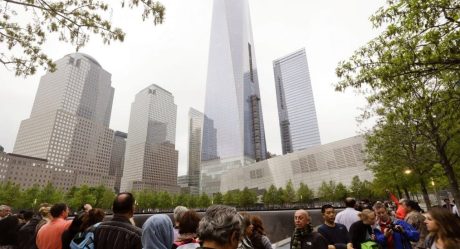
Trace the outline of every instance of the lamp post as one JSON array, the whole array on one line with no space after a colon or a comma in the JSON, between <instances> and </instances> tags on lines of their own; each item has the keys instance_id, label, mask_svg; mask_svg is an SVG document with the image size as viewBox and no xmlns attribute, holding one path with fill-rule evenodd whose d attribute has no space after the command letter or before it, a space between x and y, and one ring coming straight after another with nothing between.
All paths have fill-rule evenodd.
<instances>
[{"instance_id":1,"label":"lamp post","mask_svg":"<svg viewBox=\"0 0 460 249\"><path fill-rule=\"evenodd\" d=\"M439 197L435 183L432 177L431 179L431 185L432 185L435 192L435 195L438 206L441 206L440 198Z\"/></svg>"}]
</instances>

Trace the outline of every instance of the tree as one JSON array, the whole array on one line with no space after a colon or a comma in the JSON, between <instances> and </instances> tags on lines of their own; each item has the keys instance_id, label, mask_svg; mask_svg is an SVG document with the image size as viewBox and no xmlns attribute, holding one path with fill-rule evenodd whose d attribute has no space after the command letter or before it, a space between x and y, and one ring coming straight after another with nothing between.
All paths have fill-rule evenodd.
<instances>
[{"instance_id":1,"label":"tree","mask_svg":"<svg viewBox=\"0 0 460 249\"><path fill-rule=\"evenodd\" d=\"M202 208L206 208L210 206L211 204L211 200L208 195L203 193L203 194L200 195L199 199L199 203L198 207Z\"/></svg>"},{"instance_id":2,"label":"tree","mask_svg":"<svg viewBox=\"0 0 460 249\"><path fill-rule=\"evenodd\" d=\"M7 50L0 51L0 62L5 66L14 70L17 76L26 76L34 74L38 66L51 71L56 71L56 66L48 56L42 51L42 47L51 34L56 33L60 42L70 42L78 50L87 43L92 35L101 37L104 44L108 44L112 41L123 41L126 35L124 31L116 27L112 27L110 19L112 9L107 1L100 0L96 1L89 0L61 0L57 1L41 0L4 0L0 5L0 42ZM143 7L142 20L152 18L155 25L163 22L165 7L158 2L149 0L129 0L128 5L131 9L135 7ZM122 0L122 8L127 3Z\"/></svg>"},{"instance_id":3,"label":"tree","mask_svg":"<svg viewBox=\"0 0 460 249\"><path fill-rule=\"evenodd\" d=\"M54 187L52 183L48 183L42 190L38 193L37 200L38 203L46 203L53 204L61 202L64 200L64 194L60 191Z\"/></svg>"},{"instance_id":4,"label":"tree","mask_svg":"<svg viewBox=\"0 0 460 249\"><path fill-rule=\"evenodd\" d=\"M337 184L333 181L328 181L330 182L323 181L321 185L318 190L318 196L321 200L326 201L335 201L344 200L348 195L348 190L344 184L340 183Z\"/></svg>"},{"instance_id":5,"label":"tree","mask_svg":"<svg viewBox=\"0 0 460 249\"><path fill-rule=\"evenodd\" d=\"M274 205L276 203L277 197L277 191L276 187L272 184L269 188L263 195L263 200L264 204L270 207L270 205Z\"/></svg>"},{"instance_id":6,"label":"tree","mask_svg":"<svg viewBox=\"0 0 460 249\"><path fill-rule=\"evenodd\" d=\"M335 201L343 200L347 197L349 193L347 187L343 184L341 182L337 184L334 193L334 197L333 197Z\"/></svg>"},{"instance_id":7,"label":"tree","mask_svg":"<svg viewBox=\"0 0 460 249\"><path fill-rule=\"evenodd\" d=\"M296 200L296 193L291 180L290 179L286 185L286 187L284 193L283 199L285 203L293 204Z\"/></svg>"},{"instance_id":8,"label":"tree","mask_svg":"<svg viewBox=\"0 0 460 249\"><path fill-rule=\"evenodd\" d=\"M89 187L87 185L83 185L78 188L76 188L75 192L71 199L69 200L68 201L68 205L75 210L77 210L83 205L88 203L89 204L94 205L95 201L95 199L91 192ZM44 201L42 202L47 202L45 201Z\"/></svg>"},{"instance_id":9,"label":"tree","mask_svg":"<svg viewBox=\"0 0 460 249\"><path fill-rule=\"evenodd\" d=\"M20 194L21 198L20 199L17 203L17 207L19 208L23 208L28 209L32 208L32 210L37 210L40 203L37 202L37 197L40 192L40 189L38 185L33 185L33 186L25 190Z\"/></svg>"},{"instance_id":10,"label":"tree","mask_svg":"<svg viewBox=\"0 0 460 249\"><path fill-rule=\"evenodd\" d=\"M213 204L223 204L223 197L222 193L218 192L219 193L214 194L213 199Z\"/></svg>"},{"instance_id":11,"label":"tree","mask_svg":"<svg viewBox=\"0 0 460 249\"><path fill-rule=\"evenodd\" d=\"M239 205L246 208L254 205L257 201L257 195L254 191L250 190L249 190L246 186L241 193L239 203Z\"/></svg>"},{"instance_id":12,"label":"tree","mask_svg":"<svg viewBox=\"0 0 460 249\"><path fill-rule=\"evenodd\" d=\"M420 129L418 124L412 120L406 119L401 119L401 116L388 115L384 122L378 121L371 133L366 135L367 159L367 165L378 177L386 179L380 182L387 186L391 182L393 186L407 188L419 185L427 207L430 208L431 204L428 193L427 185L427 181L433 174L433 166L437 161L436 153L434 148L424 136L420 136ZM395 177L408 170L412 174L401 177Z\"/></svg>"},{"instance_id":13,"label":"tree","mask_svg":"<svg viewBox=\"0 0 460 249\"><path fill-rule=\"evenodd\" d=\"M99 185L99 186L91 188L90 189L91 194L94 196L94 207L105 209L109 209L112 205L115 195L115 193L108 188L103 185Z\"/></svg>"},{"instance_id":14,"label":"tree","mask_svg":"<svg viewBox=\"0 0 460 249\"><path fill-rule=\"evenodd\" d=\"M372 184L368 181L361 181L358 176L354 176L351 182L349 189L351 193L349 194L351 194L359 200L364 199L371 199L375 196L372 190ZM383 194L385 189L382 189L382 196ZM379 185L381 189L381 187L383 185Z\"/></svg>"},{"instance_id":15,"label":"tree","mask_svg":"<svg viewBox=\"0 0 460 249\"><path fill-rule=\"evenodd\" d=\"M137 208L144 210L149 208L153 208L157 207L153 205L155 197L153 191L152 191L145 189L144 190L136 192L134 194L137 204Z\"/></svg>"},{"instance_id":16,"label":"tree","mask_svg":"<svg viewBox=\"0 0 460 249\"><path fill-rule=\"evenodd\" d=\"M301 182L298 190L297 191L297 198L299 202L300 203L304 203L308 202L314 198L314 194L312 190L305 184Z\"/></svg>"},{"instance_id":17,"label":"tree","mask_svg":"<svg viewBox=\"0 0 460 249\"><path fill-rule=\"evenodd\" d=\"M15 207L20 198L20 186L17 184L7 181L9 182L4 183L0 183L0 199L2 203L3 204Z\"/></svg>"},{"instance_id":18,"label":"tree","mask_svg":"<svg viewBox=\"0 0 460 249\"><path fill-rule=\"evenodd\" d=\"M457 40L460 35L460 2L456 0L427 0L423 1L401 0L387 1L387 5L379 10L371 17L371 21L375 27L384 27L385 29L380 35L355 52L349 60L340 63L336 71L340 79L335 89L341 91L347 88L361 89L368 101L369 107L363 115L364 119L375 115L385 122L393 116L401 120L409 120L418 125L419 135L424 137L434 149L437 159L449 181L450 187L456 199L460 199L460 193L458 179L454 169L460 158L460 152L456 150L460 135L460 83L460 47Z\"/></svg>"}]
</instances>

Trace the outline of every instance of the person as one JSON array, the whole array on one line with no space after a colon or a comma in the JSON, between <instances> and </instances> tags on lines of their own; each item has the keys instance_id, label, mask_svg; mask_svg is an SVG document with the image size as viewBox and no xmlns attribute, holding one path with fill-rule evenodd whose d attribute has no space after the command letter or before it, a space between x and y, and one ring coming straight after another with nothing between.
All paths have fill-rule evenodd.
<instances>
[{"instance_id":1,"label":"person","mask_svg":"<svg viewBox=\"0 0 460 249\"><path fill-rule=\"evenodd\" d=\"M89 204L83 204L85 205L81 206L80 210L77 214L72 221L71 225L69 227L63 234L61 240L62 238L62 248L65 249L70 249L70 243L71 241L77 233L82 232L81 227L83 223L83 218L87 215L90 210L92 210L92 206Z\"/></svg>"},{"instance_id":2,"label":"person","mask_svg":"<svg viewBox=\"0 0 460 249\"><path fill-rule=\"evenodd\" d=\"M51 216L53 217L51 221L42 226L37 233L36 242L38 249L62 249L62 242L61 237L65 230L69 228L71 221L67 219L69 212L68 206L64 203L57 203L52 206L50 210Z\"/></svg>"},{"instance_id":3,"label":"person","mask_svg":"<svg viewBox=\"0 0 460 249\"><path fill-rule=\"evenodd\" d=\"M178 238L174 241L172 249L193 249L199 247L199 242L197 239L197 230L200 219L197 213L193 210L188 210L180 216L179 225L180 223L179 230L179 234Z\"/></svg>"},{"instance_id":4,"label":"person","mask_svg":"<svg viewBox=\"0 0 460 249\"><path fill-rule=\"evenodd\" d=\"M454 207L455 205L451 203L450 204L450 200L449 198L445 198L444 201L444 205L443 203L442 208L444 208L448 210L449 210L450 213L454 213Z\"/></svg>"},{"instance_id":5,"label":"person","mask_svg":"<svg viewBox=\"0 0 460 249\"><path fill-rule=\"evenodd\" d=\"M72 241L76 243L77 245L84 241L86 234L87 230L92 226L103 221L105 214L103 210L98 208L92 209L93 208L87 210L83 209L82 208L83 214L78 217L81 219L81 223L79 227L75 230L75 234L68 240L63 234L62 238L63 248L72 248L71 243ZM68 236L72 235L69 232ZM73 222L71 226L74 224ZM69 230L66 231L70 231L70 228Z\"/></svg>"},{"instance_id":6,"label":"person","mask_svg":"<svg viewBox=\"0 0 460 249\"><path fill-rule=\"evenodd\" d=\"M328 204L324 204L321 209L322 216L324 220L324 224L318 227L318 232L327 240L329 249L352 249L353 246L349 237L347 228L343 224L335 223L335 211L332 205Z\"/></svg>"},{"instance_id":7,"label":"person","mask_svg":"<svg viewBox=\"0 0 460 249\"><path fill-rule=\"evenodd\" d=\"M249 214L245 212L241 212L240 214L242 218L243 235L242 238L239 248L244 249L253 249L253 246L251 241L249 237L252 236L253 231L253 227L250 220L250 216Z\"/></svg>"},{"instance_id":8,"label":"person","mask_svg":"<svg viewBox=\"0 0 460 249\"><path fill-rule=\"evenodd\" d=\"M200 249L210 248L217 249L235 249L237 248L243 233L242 228L242 219L234 207L222 205L213 205L208 208L205 213L199 224L197 232L198 232L198 236L202 242Z\"/></svg>"},{"instance_id":9,"label":"person","mask_svg":"<svg viewBox=\"0 0 460 249\"><path fill-rule=\"evenodd\" d=\"M345 199L345 204L346 208L342 211L337 214L335 219L335 223L337 223L345 225L348 231L353 223L359 221L359 216L358 216L360 212L356 210L355 211L356 201L354 198L349 197Z\"/></svg>"},{"instance_id":10,"label":"person","mask_svg":"<svg viewBox=\"0 0 460 249\"><path fill-rule=\"evenodd\" d=\"M361 244L365 242L372 241L376 242L376 235L375 237L376 230L371 227L375 225L376 220L376 216L373 210L368 209L364 209L359 215L360 220L352 224L349 231L350 238L354 249L361 249Z\"/></svg>"},{"instance_id":11,"label":"person","mask_svg":"<svg viewBox=\"0 0 460 249\"><path fill-rule=\"evenodd\" d=\"M171 219L167 215L163 214L157 214L148 218L142 227L142 241L143 249L168 249L172 248L174 236L173 225Z\"/></svg>"},{"instance_id":12,"label":"person","mask_svg":"<svg viewBox=\"0 0 460 249\"><path fill-rule=\"evenodd\" d=\"M421 214L422 210L417 202L416 202L412 200L409 200L402 203L402 204L406 211L406 214L405 221L413 227L419 232L420 236L418 242L411 242L412 246L412 248L417 249L421 249L425 248L425 240L428 233L425 223L424 222L425 218L426 217Z\"/></svg>"},{"instance_id":13,"label":"person","mask_svg":"<svg viewBox=\"0 0 460 249\"><path fill-rule=\"evenodd\" d=\"M460 218L460 214L457 206L455 202L455 200L453 200L454 207L453 208L453 214L457 216L459 218Z\"/></svg>"},{"instance_id":14,"label":"person","mask_svg":"<svg viewBox=\"0 0 460 249\"><path fill-rule=\"evenodd\" d=\"M179 221L183 213L184 213L189 210L188 209L188 208L184 206L176 206L173 211L174 227L174 241L176 241L179 236L179 227L180 223Z\"/></svg>"},{"instance_id":15,"label":"person","mask_svg":"<svg viewBox=\"0 0 460 249\"><path fill-rule=\"evenodd\" d=\"M41 215L40 214L36 214L25 224L19 229L18 234L18 238L22 238L18 241L18 249L37 249L35 242L36 238L36 228L38 224L42 219Z\"/></svg>"},{"instance_id":16,"label":"person","mask_svg":"<svg viewBox=\"0 0 460 249\"><path fill-rule=\"evenodd\" d=\"M94 242L97 249L122 249L126 248L135 249L142 249L142 244L141 240L142 234L142 230L139 228L131 224L130 220L133 216L134 212L135 198L130 192L122 192L117 195L114 200L112 205L113 217L110 221L101 222L94 232Z\"/></svg>"},{"instance_id":17,"label":"person","mask_svg":"<svg viewBox=\"0 0 460 249\"><path fill-rule=\"evenodd\" d=\"M393 249L408 249L412 248L411 242L416 242L419 240L420 234L418 231L409 224L403 220L393 219L388 213L388 211L383 204L376 204L374 208L378 218L378 222L376 227L377 231L375 234L377 242L384 248Z\"/></svg>"},{"instance_id":18,"label":"person","mask_svg":"<svg viewBox=\"0 0 460 249\"><path fill-rule=\"evenodd\" d=\"M443 208L431 208L426 215L425 223L427 227L429 234L426 239L425 244L425 248L440 249L460 249L460 221L451 213L447 209Z\"/></svg>"},{"instance_id":19,"label":"person","mask_svg":"<svg viewBox=\"0 0 460 249\"><path fill-rule=\"evenodd\" d=\"M253 231L251 236L250 237L251 242L254 248L255 249L272 249L272 245L269 239L266 235L262 220L259 216L255 215L251 215L251 223L253 226Z\"/></svg>"},{"instance_id":20,"label":"person","mask_svg":"<svg viewBox=\"0 0 460 249\"><path fill-rule=\"evenodd\" d=\"M4 205L0 205L0 249L6 249L15 248L18 244L17 238L18 236L19 220L16 216L12 215L11 207Z\"/></svg>"},{"instance_id":21,"label":"person","mask_svg":"<svg viewBox=\"0 0 460 249\"><path fill-rule=\"evenodd\" d=\"M399 201L396 196L387 189L386 192L389 194L390 198L395 204L397 208L395 214L396 218L400 219L404 219L406 215L406 212L403 206L401 204L406 200L403 198L402 197Z\"/></svg>"},{"instance_id":22,"label":"person","mask_svg":"<svg viewBox=\"0 0 460 249\"><path fill-rule=\"evenodd\" d=\"M35 229L35 234L37 234L41 227L49 222L53 219L52 215L50 213L51 205L47 203L41 203L40 206L39 211L38 211L41 218Z\"/></svg>"},{"instance_id":23,"label":"person","mask_svg":"<svg viewBox=\"0 0 460 249\"><path fill-rule=\"evenodd\" d=\"M306 210L300 209L295 212L294 219L295 229L291 239L290 245L290 249L328 249L328 244L325 238L318 232L314 232L311 226L309 213Z\"/></svg>"}]
</instances>

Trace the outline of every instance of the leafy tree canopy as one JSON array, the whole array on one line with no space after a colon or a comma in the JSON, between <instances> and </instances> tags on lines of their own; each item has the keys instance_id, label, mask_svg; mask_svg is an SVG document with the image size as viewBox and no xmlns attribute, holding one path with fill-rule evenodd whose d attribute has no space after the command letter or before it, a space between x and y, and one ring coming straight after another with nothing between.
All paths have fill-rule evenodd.
<instances>
[{"instance_id":1,"label":"leafy tree canopy","mask_svg":"<svg viewBox=\"0 0 460 249\"><path fill-rule=\"evenodd\" d=\"M363 117L377 116L381 122L390 122L393 118L400 121L409 120L412 128L416 127L419 136L424 137L436 153L437 161L441 164L456 199L460 198L459 185L454 169L460 158L460 153L457 149L460 136L460 62L460 0L427 0L423 1L405 0L388 0L386 5L377 11L371 18L373 26L385 29L380 35L355 52L347 61L341 62L336 70L337 76L341 79L336 85L336 90L342 91L348 88L359 89L367 98L369 105Z\"/></svg>"},{"instance_id":2,"label":"leafy tree canopy","mask_svg":"<svg viewBox=\"0 0 460 249\"><path fill-rule=\"evenodd\" d=\"M99 36L105 45L113 41L123 41L126 34L122 29L112 26L110 19L112 9L108 1L98 0L61 0L57 1L43 0L2 0L0 4L0 62L6 67L15 71L16 76L26 76L34 74L38 67L51 71L56 71L56 66L48 55L43 51L42 47L51 34L57 34L59 41L72 44L78 50L87 44L91 36ZM165 9L161 3L151 0L121 0L121 7L127 6L132 9L137 7L142 8L142 20L152 19L155 25L163 22Z\"/></svg>"}]
</instances>

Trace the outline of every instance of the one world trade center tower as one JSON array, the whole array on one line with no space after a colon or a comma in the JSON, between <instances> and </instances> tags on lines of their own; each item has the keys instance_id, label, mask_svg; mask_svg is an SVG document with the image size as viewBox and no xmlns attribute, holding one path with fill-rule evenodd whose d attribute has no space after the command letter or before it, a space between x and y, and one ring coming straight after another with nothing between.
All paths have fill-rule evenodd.
<instances>
[{"instance_id":1,"label":"one world trade center tower","mask_svg":"<svg viewBox=\"0 0 460 249\"><path fill-rule=\"evenodd\" d=\"M244 0L214 0L210 44L203 128L201 156L201 191L208 194L220 192L220 175L230 169L241 167L265 159L267 154L257 72L248 1Z\"/></svg>"}]
</instances>

